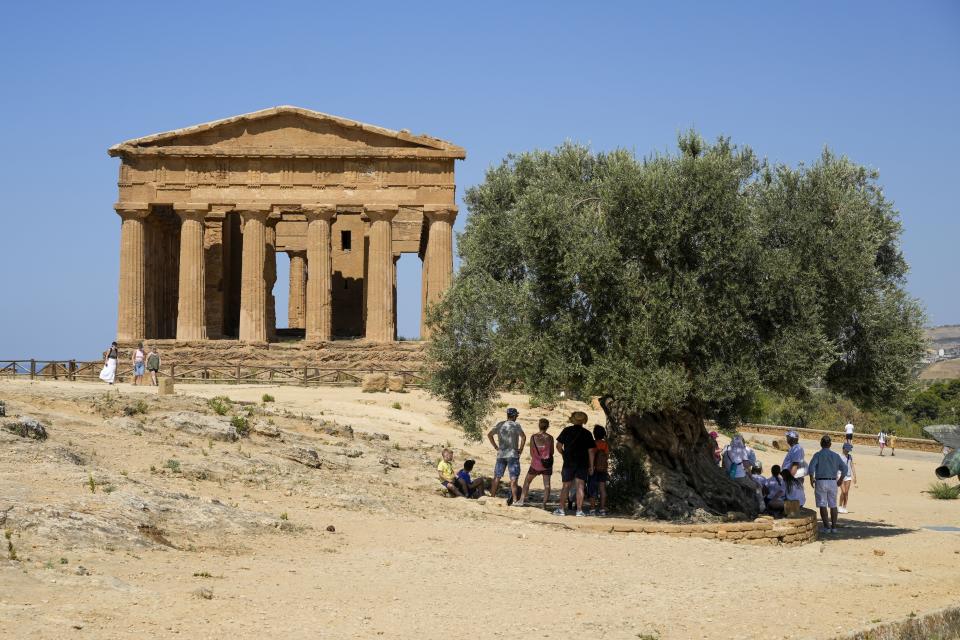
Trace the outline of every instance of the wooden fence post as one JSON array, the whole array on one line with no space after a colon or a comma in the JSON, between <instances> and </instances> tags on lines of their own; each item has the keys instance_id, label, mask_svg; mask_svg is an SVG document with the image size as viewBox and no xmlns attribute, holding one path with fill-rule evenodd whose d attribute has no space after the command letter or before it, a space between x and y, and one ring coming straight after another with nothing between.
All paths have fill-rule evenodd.
<instances>
[{"instance_id":1,"label":"wooden fence post","mask_svg":"<svg viewBox=\"0 0 960 640\"><path fill-rule=\"evenodd\" d=\"M36 374L36 361L35 359L31 359L30 363L30 380L35 380Z\"/></svg>"},{"instance_id":2,"label":"wooden fence post","mask_svg":"<svg viewBox=\"0 0 960 640\"><path fill-rule=\"evenodd\" d=\"M175 369L175 365L171 364L170 367L170 378L175 382L176 382Z\"/></svg>"},{"instance_id":3,"label":"wooden fence post","mask_svg":"<svg viewBox=\"0 0 960 640\"><path fill-rule=\"evenodd\" d=\"M309 367L305 366L303 372L303 385L307 387L308 381L308 368Z\"/></svg>"},{"instance_id":4,"label":"wooden fence post","mask_svg":"<svg viewBox=\"0 0 960 640\"><path fill-rule=\"evenodd\" d=\"M76 360L71 359L68 364L68 377L71 381L75 381L76 377Z\"/></svg>"},{"instance_id":5,"label":"wooden fence post","mask_svg":"<svg viewBox=\"0 0 960 640\"><path fill-rule=\"evenodd\" d=\"M236 369L235 382L239 382L241 378L241 365L239 363L236 365Z\"/></svg>"}]
</instances>

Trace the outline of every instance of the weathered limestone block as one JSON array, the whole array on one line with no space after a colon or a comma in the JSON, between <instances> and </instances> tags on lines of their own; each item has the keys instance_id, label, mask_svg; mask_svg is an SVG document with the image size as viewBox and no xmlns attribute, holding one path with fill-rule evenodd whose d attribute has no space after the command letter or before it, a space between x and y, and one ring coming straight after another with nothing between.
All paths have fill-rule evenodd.
<instances>
[{"instance_id":1,"label":"weathered limestone block","mask_svg":"<svg viewBox=\"0 0 960 640\"><path fill-rule=\"evenodd\" d=\"M405 389L405 381L403 376L398 374L390 374L388 377L388 382L387 384L389 391L396 392L403 392Z\"/></svg>"},{"instance_id":2,"label":"weathered limestone block","mask_svg":"<svg viewBox=\"0 0 960 640\"><path fill-rule=\"evenodd\" d=\"M362 383L362 392L383 392L387 390L388 378L386 373L374 373L363 376Z\"/></svg>"},{"instance_id":3,"label":"weathered limestone block","mask_svg":"<svg viewBox=\"0 0 960 640\"><path fill-rule=\"evenodd\" d=\"M174 381L172 378L164 377L158 379L158 395L174 395Z\"/></svg>"}]
</instances>

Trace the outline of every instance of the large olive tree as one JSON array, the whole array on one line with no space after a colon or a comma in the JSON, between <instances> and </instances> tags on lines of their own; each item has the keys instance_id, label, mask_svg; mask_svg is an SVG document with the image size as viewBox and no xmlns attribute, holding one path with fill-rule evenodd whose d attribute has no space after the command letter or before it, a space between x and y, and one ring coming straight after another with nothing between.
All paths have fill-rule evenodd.
<instances>
[{"instance_id":1,"label":"large olive tree","mask_svg":"<svg viewBox=\"0 0 960 640\"><path fill-rule=\"evenodd\" d=\"M826 151L812 167L771 166L723 138L710 145L692 132L679 138L679 153L640 159L625 151L597 155L576 144L509 157L465 194L470 216L459 242L461 268L444 300L429 311L432 325L433 392L449 402L450 416L472 436L479 436L499 389L512 386L548 400L562 391L580 397L603 396L620 473L638 473L644 479L635 496L637 512L658 517L691 517L735 511L751 516L758 509L752 491L726 477L713 462L705 418L732 426L745 414L761 389L802 396L814 384L834 389L865 407L881 406L900 397L922 349L922 310L903 288L907 266L899 249L899 216L884 197L873 172Z\"/></svg>"}]
</instances>

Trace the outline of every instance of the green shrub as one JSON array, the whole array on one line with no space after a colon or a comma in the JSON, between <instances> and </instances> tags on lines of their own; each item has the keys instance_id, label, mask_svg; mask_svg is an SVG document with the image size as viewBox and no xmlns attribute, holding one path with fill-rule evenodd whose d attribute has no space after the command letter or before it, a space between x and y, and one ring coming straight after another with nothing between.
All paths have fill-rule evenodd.
<instances>
[{"instance_id":1,"label":"green shrub","mask_svg":"<svg viewBox=\"0 0 960 640\"><path fill-rule=\"evenodd\" d=\"M168 469L174 473L181 473L181 464L178 460L174 459L169 459L163 466Z\"/></svg>"},{"instance_id":2,"label":"green shrub","mask_svg":"<svg viewBox=\"0 0 960 640\"><path fill-rule=\"evenodd\" d=\"M237 433L240 437L248 436L250 431L249 419L245 416L237 415L231 418L231 424L235 429Z\"/></svg>"},{"instance_id":3,"label":"green shrub","mask_svg":"<svg viewBox=\"0 0 960 640\"><path fill-rule=\"evenodd\" d=\"M929 485L927 492L935 499L950 500L960 498L960 485L953 486L943 482L934 482Z\"/></svg>"},{"instance_id":4,"label":"green shrub","mask_svg":"<svg viewBox=\"0 0 960 640\"><path fill-rule=\"evenodd\" d=\"M403 408L399 402L395 402L391 405L392 407L393 408L399 410Z\"/></svg>"},{"instance_id":5,"label":"green shrub","mask_svg":"<svg viewBox=\"0 0 960 640\"><path fill-rule=\"evenodd\" d=\"M265 403L274 402L275 400L274 396L266 393L262 395L262 402Z\"/></svg>"},{"instance_id":6,"label":"green shrub","mask_svg":"<svg viewBox=\"0 0 960 640\"><path fill-rule=\"evenodd\" d=\"M208 407L218 415L226 415L232 407L232 402L228 396L217 396L208 400Z\"/></svg>"},{"instance_id":7,"label":"green shrub","mask_svg":"<svg viewBox=\"0 0 960 640\"><path fill-rule=\"evenodd\" d=\"M88 486L91 492L91 493L95 493L96 487L96 483L92 475L93 474L88 474Z\"/></svg>"},{"instance_id":8,"label":"green shrub","mask_svg":"<svg viewBox=\"0 0 960 640\"><path fill-rule=\"evenodd\" d=\"M148 412L149 408L148 404L143 400L139 400L135 403L130 405L123 406L123 414L127 416L132 416L145 414Z\"/></svg>"}]
</instances>

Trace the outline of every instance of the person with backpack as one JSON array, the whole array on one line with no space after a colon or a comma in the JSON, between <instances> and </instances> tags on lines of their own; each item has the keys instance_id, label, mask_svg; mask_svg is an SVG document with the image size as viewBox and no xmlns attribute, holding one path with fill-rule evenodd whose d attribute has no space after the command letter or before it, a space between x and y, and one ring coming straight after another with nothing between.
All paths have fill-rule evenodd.
<instances>
[{"instance_id":1,"label":"person with backpack","mask_svg":"<svg viewBox=\"0 0 960 640\"><path fill-rule=\"evenodd\" d=\"M531 483L535 477L541 476L543 480L544 492L542 505L545 510L551 494L551 479L554 463L554 437L547 432L550 426L549 419L541 418L538 423L538 433L532 435L530 441L530 448L531 462L524 480L520 499L516 506L523 506L527 499Z\"/></svg>"},{"instance_id":2,"label":"person with backpack","mask_svg":"<svg viewBox=\"0 0 960 640\"><path fill-rule=\"evenodd\" d=\"M104 355L104 366L99 375L99 378L110 385L114 385L119 354L118 343L113 341L109 349Z\"/></svg>"},{"instance_id":3,"label":"person with backpack","mask_svg":"<svg viewBox=\"0 0 960 640\"><path fill-rule=\"evenodd\" d=\"M607 497L606 486L609 481L609 445L606 439L607 434L605 428L599 424L594 426L593 432L596 448L594 459L594 472L589 476L587 491L590 498L591 511L590 515L606 516L606 507ZM598 497L600 504L599 512L596 507Z\"/></svg>"},{"instance_id":4,"label":"person with backpack","mask_svg":"<svg viewBox=\"0 0 960 640\"><path fill-rule=\"evenodd\" d=\"M156 350L156 346L151 346L149 353L146 360L146 368L151 377L151 384L154 386L158 386L158 374L161 364L161 359L159 354Z\"/></svg>"}]
</instances>

